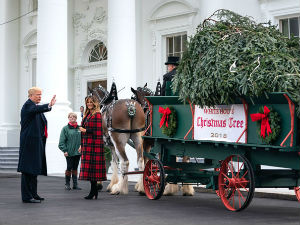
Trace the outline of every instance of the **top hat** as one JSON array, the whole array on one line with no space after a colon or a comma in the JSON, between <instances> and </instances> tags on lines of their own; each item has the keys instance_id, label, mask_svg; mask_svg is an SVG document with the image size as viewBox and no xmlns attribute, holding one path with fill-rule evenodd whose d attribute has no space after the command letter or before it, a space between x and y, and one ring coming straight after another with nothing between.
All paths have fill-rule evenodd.
<instances>
[{"instance_id":1,"label":"top hat","mask_svg":"<svg viewBox=\"0 0 300 225\"><path fill-rule=\"evenodd\" d=\"M167 62L165 62L165 65L170 65L168 64L177 65L175 66L179 65L179 57L173 56L169 56L167 60Z\"/></svg>"}]
</instances>

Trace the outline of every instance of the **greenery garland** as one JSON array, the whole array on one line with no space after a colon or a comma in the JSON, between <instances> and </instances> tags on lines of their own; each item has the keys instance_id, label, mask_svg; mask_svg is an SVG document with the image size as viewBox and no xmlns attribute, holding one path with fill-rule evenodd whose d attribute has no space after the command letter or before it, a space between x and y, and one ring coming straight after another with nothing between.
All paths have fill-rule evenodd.
<instances>
[{"instance_id":1,"label":"greenery garland","mask_svg":"<svg viewBox=\"0 0 300 225\"><path fill-rule=\"evenodd\" d=\"M260 138L262 142L269 145L274 143L276 141L280 134L281 130L281 119L278 113L271 108L273 107L267 106L268 107L270 111L268 115L270 127L272 132L268 136L267 133L264 139L261 135L261 124L262 120L257 121L257 133ZM259 113L264 114L264 106L261 106L259 109Z\"/></svg>"},{"instance_id":2,"label":"greenery garland","mask_svg":"<svg viewBox=\"0 0 300 225\"><path fill-rule=\"evenodd\" d=\"M191 36L187 44L187 49L184 53L176 72L172 84L173 93L178 92L181 100L185 101L187 98L191 100L193 104L204 106L226 105L234 103L237 96L241 96L258 97L271 92L285 92L289 93L295 103L300 103L300 57L299 38L289 38L280 33L277 26L273 26L270 22L266 23L257 23L250 17L245 17L237 14L231 11L222 9L217 11L211 16L203 21L198 27L194 36ZM298 104L297 107L297 113L300 118L300 112Z\"/></svg>"},{"instance_id":3,"label":"greenery garland","mask_svg":"<svg viewBox=\"0 0 300 225\"><path fill-rule=\"evenodd\" d=\"M162 133L170 137L172 137L176 134L177 128L177 114L173 106L167 106L162 108L166 109L168 107L170 109L171 113L168 118L168 127L166 127L166 123L163 124L162 129ZM163 115L163 114L161 112L160 117L161 119Z\"/></svg>"}]
</instances>

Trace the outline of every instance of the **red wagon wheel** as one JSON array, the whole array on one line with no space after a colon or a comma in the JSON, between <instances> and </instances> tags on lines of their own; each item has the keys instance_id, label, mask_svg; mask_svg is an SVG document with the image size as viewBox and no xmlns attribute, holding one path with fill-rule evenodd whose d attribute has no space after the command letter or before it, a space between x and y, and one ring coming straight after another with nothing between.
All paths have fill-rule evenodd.
<instances>
[{"instance_id":1,"label":"red wagon wheel","mask_svg":"<svg viewBox=\"0 0 300 225\"><path fill-rule=\"evenodd\" d=\"M299 202L300 202L300 187L296 187L294 188L296 196Z\"/></svg>"},{"instance_id":2,"label":"red wagon wheel","mask_svg":"<svg viewBox=\"0 0 300 225\"><path fill-rule=\"evenodd\" d=\"M159 199L162 195L164 191L165 185L165 176L164 169L162 163L158 160L150 160L146 163L143 175L143 181L145 193L146 195L149 199L154 200Z\"/></svg>"},{"instance_id":3,"label":"red wagon wheel","mask_svg":"<svg viewBox=\"0 0 300 225\"><path fill-rule=\"evenodd\" d=\"M225 159L222 163L219 174L218 179L219 195L222 201L226 208L232 211L239 211L245 209L250 203L254 195L254 191L255 187L254 182L254 173L250 163L244 156L238 155L231 155Z\"/></svg>"}]
</instances>

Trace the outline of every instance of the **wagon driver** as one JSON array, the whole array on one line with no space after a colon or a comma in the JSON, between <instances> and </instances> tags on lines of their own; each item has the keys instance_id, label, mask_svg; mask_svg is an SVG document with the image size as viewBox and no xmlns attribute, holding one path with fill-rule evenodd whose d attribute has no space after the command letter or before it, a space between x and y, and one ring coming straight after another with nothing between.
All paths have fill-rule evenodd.
<instances>
[{"instance_id":1,"label":"wagon driver","mask_svg":"<svg viewBox=\"0 0 300 225\"><path fill-rule=\"evenodd\" d=\"M165 62L165 65L167 65L167 68L168 72L164 75L163 76L163 82L161 94L163 96L167 95L166 94L166 82L171 81L175 75L176 73L176 69L179 64L179 57L173 56L169 56L167 62Z\"/></svg>"}]
</instances>

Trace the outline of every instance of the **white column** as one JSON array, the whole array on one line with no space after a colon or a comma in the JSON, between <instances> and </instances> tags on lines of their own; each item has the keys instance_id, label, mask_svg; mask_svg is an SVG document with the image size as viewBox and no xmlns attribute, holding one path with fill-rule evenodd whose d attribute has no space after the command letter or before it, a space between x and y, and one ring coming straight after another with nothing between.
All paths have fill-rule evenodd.
<instances>
[{"instance_id":1,"label":"white column","mask_svg":"<svg viewBox=\"0 0 300 225\"><path fill-rule=\"evenodd\" d=\"M0 111L0 147L19 147L19 120L20 122L18 107L18 94L19 86L18 88L19 65L19 19L0 26L0 97L0 102L1 106ZM3 23L19 16L19 1L15 0L2 0L0 3L0 23Z\"/></svg>"},{"instance_id":2,"label":"white column","mask_svg":"<svg viewBox=\"0 0 300 225\"><path fill-rule=\"evenodd\" d=\"M108 3L108 74L108 90L109 92L113 79L117 86L119 100L132 97L131 87L136 88L136 73L137 69L136 64L136 24L136 0L109 0ZM136 151L132 149L128 144L125 149L129 160L129 170L137 169L137 158Z\"/></svg>"},{"instance_id":3,"label":"white column","mask_svg":"<svg viewBox=\"0 0 300 225\"><path fill-rule=\"evenodd\" d=\"M135 0L109 0L108 3L108 72L108 89L109 91L114 78L118 90L125 87L122 91L118 93L119 98L130 98L132 94L130 87L136 87L136 35L135 4Z\"/></svg>"},{"instance_id":4,"label":"white column","mask_svg":"<svg viewBox=\"0 0 300 225\"><path fill-rule=\"evenodd\" d=\"M57 97L57 101L51 112L45 114L48 121L48 131L49 135L47 140L46 153L48 170L48 174L52 174L63 173L65 169L65 159L62 153L58 148L59 135L62 128L68 123L67 114L71 111L70 104L67 98L68 94L68 43L67 41L68 37L67 33L68 29L67 23L68 15L68 7L67 0L39 0L37 34L37 86L43 88L43 102L49 102L55 93Z\"/></svg>"}]
</instances>

